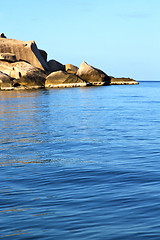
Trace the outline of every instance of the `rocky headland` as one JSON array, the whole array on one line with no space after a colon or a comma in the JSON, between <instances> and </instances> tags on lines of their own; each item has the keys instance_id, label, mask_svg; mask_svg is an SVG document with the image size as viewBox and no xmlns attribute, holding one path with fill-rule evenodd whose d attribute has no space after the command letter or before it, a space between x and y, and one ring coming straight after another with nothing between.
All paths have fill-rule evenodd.
<instances>
[{"instance_id":1,"label":"rocky headland","mask_svg":"<svg viewBox=\"0 0 160 240\"><path fill-rule=\"evenodd\" d=\"M46 88L69 87L82 87L99 85L130 84L138 84L138 82L132 79L128 78L115 78L109 76L101 70L96 68L89 65L85 62L82 63L79 68L71 64L67 64L65 65L53 59L47 61L47 53L43 50L39 49L34 41L27 41L27 42L14 39L7 39L3 33L0 36L0 90L14 90L27 89Z\"/></svg>"},{"instance_id":2,"label":"rocky headland","mask_svg":"<svg viewBox=\"0 0 160 240\"><path fill-rule=\"evenodd\" d=\"M138 82L133 79L129 78L122 78L124 77L120 78L116 78L112 76L110 76L111 80L111 83L109 84L114 85L131 85L140 84Z\"/></svg>"}]
</instances>

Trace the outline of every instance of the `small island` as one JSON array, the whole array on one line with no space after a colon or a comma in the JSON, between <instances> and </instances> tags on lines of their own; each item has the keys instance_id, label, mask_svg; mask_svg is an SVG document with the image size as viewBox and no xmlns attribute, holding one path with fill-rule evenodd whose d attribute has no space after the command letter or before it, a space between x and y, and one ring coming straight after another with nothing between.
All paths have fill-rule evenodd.
<instances>
[{"instance_id":1,"label":"small island","mask_svg":"<svg viewBox=\"0 0 160 240\"><path fill-rule=\"evenodd\" d=\"M47 53L43 50L39 49L34 41L22 41L15 39L7 39L3 32L0 35L0 90L16 90L27 89L50 88L79 87L93 86L112 85L138 84L138 82L132 79L128 78L116 78L109 76L101 70L94 67L84 62L78 67L71 64L67 64L65 65L53 59L48 61L47 60Z\"/></svg>"}]
</instances>

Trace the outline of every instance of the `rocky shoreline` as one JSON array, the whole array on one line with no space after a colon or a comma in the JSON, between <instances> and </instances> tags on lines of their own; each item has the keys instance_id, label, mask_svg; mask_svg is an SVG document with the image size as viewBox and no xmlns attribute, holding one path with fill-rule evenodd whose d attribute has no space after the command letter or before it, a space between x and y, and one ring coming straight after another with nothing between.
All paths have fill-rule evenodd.
<instances>
[{"instance_id":1,"label":"rocky shoreline","mask_svg":"<svg viewBox=\"0 0 160 240\"><path fill-rule=\"evenodd\" d=\"M27 41L27 42L14 39L7 39L3 33L0 36L0 90L17 90L26 89L49 88L54 88L75 87L98 86L105 85L138 84L138 82L132 79L128 78L117 78L111 77L99 69L93 67L85 62L82 63L79 68L71 64L64 65L54 60L47 61L47 53L43 50L38 49L36 43L33 41Z\"/></svg>"}]
</instances>

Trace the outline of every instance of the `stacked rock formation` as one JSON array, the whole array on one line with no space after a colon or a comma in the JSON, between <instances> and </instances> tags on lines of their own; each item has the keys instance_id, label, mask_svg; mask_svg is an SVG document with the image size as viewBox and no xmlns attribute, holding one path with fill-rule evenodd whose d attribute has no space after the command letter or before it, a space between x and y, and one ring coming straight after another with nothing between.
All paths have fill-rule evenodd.
<instances>
[{"instance_id":1,"label":"stacked rock formation","mask_svg":"<svg viewBox=\"0 0 160 240\"><path fill-rule=\"evenodd\" d=\"M29 41L27 42L14 39L7 39L3 32L0 36L0 90L27 89L41 88L68 87L82 87L94 85L110 85L111 83L116 84L114 79L102 71L89 65L85 62L82 63L79 68L71 64L64 65L53 59L47 62L47 53L43 50L38 49L34 41ZM134 84L128 80L127 84ZM135 85L136 81L133 80Z\"/></svg>"}]
</instances>

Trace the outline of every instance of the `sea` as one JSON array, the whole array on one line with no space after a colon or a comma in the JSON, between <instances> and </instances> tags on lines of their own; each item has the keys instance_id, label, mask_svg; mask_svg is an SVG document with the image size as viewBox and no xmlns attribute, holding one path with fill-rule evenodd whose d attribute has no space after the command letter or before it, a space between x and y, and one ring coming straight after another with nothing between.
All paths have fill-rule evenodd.
<instances>
[{"instance_id":1,"label":"sea","mask_svg":"<svg viewBox=\"0 0 160 240\"><path fill-rule=\"evenodd\" d=\"M0 91L0 239L9 240L106 240L160 240L160 82L144 81L137 85L119 85L79 88L50 89L14 91Z\"/></svg>"}]
</instances>

